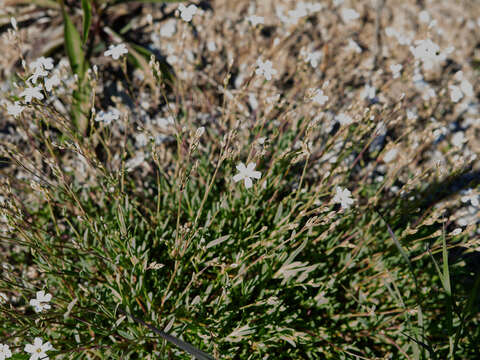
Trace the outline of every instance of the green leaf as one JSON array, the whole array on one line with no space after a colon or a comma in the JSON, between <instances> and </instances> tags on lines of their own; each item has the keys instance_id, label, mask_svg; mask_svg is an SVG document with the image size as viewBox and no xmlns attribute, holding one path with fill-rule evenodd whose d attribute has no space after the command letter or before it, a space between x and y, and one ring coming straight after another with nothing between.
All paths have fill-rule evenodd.
<instances>
[{"instance_id":1,"label":"green leaf","mask_svg":"<svg viewBox=\"0 0 480 360\"><path fill-rule=\"evenodd\" d=\"M82 0L83 20L83 40L82 44L84 45L87 41L90 28L91 24L92 12L91 4L91 0Z\"/></svg>"},{"instance_id":2,"label":"green leaf","mask_svg":"<svg viewBox=\"0 0 480 360\"><path fill-rule=\"evenodd\" d=\"M89 103L88 105L90 91L88 85L85 80L85 73L87 68L80 35L72 21L68 15L64 7L62 5L62 10L64 22L64 34L65 50L69 59L72 72L78 76L78 88L73 91L73 97L71 113L74 125L79 131L81 135L85 135L88 124L88 119L86 115L89 109Z\"/></svg>"},{"instance_id":3,"label":"green leaf","mask_svg":"<svg viewBox=\"0 0 480 360\"><path fill-rule=\"evenodd\" d=\"M24 354L16 353L18 354L13 354L11 358L9 359L14 360L25 360L29 359L29 355L28 354Z\"/></svg>"},{"instance_id":4,"label":"green leaf","mask_svg":"<svg viewBox=\"0 0 480 360\"><path fill-rule=\"evenodd\" d=\"M80 78L78 79L83 79L85 70L85 63L84 54L82 48L82 44L80 36L72 21L68 15L65 9L63 7L62 11L64 20L64 34L65 48L72 70Z\"/></svg>"}]
</instances>

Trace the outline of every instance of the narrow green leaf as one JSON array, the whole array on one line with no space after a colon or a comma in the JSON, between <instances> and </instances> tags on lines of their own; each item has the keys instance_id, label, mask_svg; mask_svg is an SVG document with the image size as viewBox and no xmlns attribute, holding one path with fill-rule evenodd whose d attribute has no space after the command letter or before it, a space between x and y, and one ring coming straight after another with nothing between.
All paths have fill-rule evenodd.
<instances>
[{"instance_id":1,"label":"narrow green leaf","mask_svg":"<svg viewBox=\"0 0 480 360\"><path fill-rule=\"evenodd\" d=\"M72 121L81 134L85 135L88 123L88 119L86 113L88 112L89 91L88 85L85 81L85 72L87 68L86 64L80 35L72 21L68 15L64 7L62 5L62 10L64 22L64 34L65 50L69 59L72 72L78 76L78 88L73 92L72 113Z\"/></svg>"},{"instance_id":2,"label":"narrow green leaf","mask_svg":"<svg viewBox=\"0 0 480 360\"><path fill-rule=\"evenodd\" d=\"M88 38L90 28L91 24L92 12L91 4L91 0L82 0L83 20L83 40L82 44L85 44Z\"/></svg>"},{"instance_id":3,"label":"narrow green leaf","mask_svg":"<svg viewBox=\"0 0 480 360\"><path fill-rule=\"evenodd\" d=\"M80 35L67 13L65 9L62 9L64 21L64 30L65 48L73 73L77 74L79 79L83 79L85 68L85 62Z\"/></svg>"}]
</instances>

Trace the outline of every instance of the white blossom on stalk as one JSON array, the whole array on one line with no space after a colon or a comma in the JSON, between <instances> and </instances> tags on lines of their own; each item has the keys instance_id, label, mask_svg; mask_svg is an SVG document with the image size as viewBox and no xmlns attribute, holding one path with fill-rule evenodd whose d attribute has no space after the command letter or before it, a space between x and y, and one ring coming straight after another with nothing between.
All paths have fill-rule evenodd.
<instances>
[{"instance_id":1,"label":"white blossom on stalk","mask_svg":"<svg viewBox=\"0 0 480 360\"><path fill-rule=\"evenodd\" d=\"M50 342L43 343L42 339L38 337L36 337L33 344L27 344L24 349L24 351L31 354L29 360L47 360L50 358L49 357L46 353L47 351L54 350Z\"/></svg>"},{"instance_id":2,"label":"white blossom on stalk","mask_svg":"<svg viewBox=\"0 0 480 360\"><path fill-rule=\"evenodd\" d=\"M452 85L449 86L450 92L450 97L453 103L454 102L458 102L463 98L463 94L461 90L458 86Z\"/></svg>"},{"instance_id":3,"label":"white blossom on stalk","mask_svg":"<svg viewBox=\"0 0 480 360\"><path fill-rule=\"evenodd\" d=\"M392 73L394 79L398 78L403 67L401 64L393 64L389 66Z\"/></svg>"},{"instance_id":4,"label":"white blossom on stalk","mask_svg":"<svg viewBox=\"0 0 480 360\"><path fill-rule=\"evenodd\" d=\"M107 49L104 53L104 56L110 56L115 60L119 59L123 55L128 53L128 49L127 49L125 44L120 44L116 45L110 44L108 50Z\"/></svg>"},{"instance_id":5,"label":"white blossom on stalk","mask_svg":"<svg viewBox=\"0 0 480 360\"><path fill-rule=\"evenodd\" d=\"M2 292L0 292L0 304L2 304L8 301L8 298L6 294Z\"/></svg>"},{"instance_id":6,"label":"white blossom on stalk","mask_svg":"<svg viewBox=\"0 0 480 360\"><path fill-rule=\"evenodd\" d=\"M49 78L45 80L45 87L47 91L52 91L53 87L61 84L59 76L56 74L54 75L53 75Z\"/></svg>"},{"instance_id":7,"label":"white blossom on stalk","mask_svg":"<svg viewBox=\"0 0 480 360\"><path fill-rule=\"evenodd\" d=\"M37 87L27 87L21 94L20 92L20 96L25 98L25 102L30 103L33 97L41 101L44 97L41 91L43 87L39 86L35 86Z\"/></svg>"},{"instance_id":8,"label":"white blossom on stalk","mask_svg":"<svg viewBox=\"0 0 480 360\"><path fill-rule=\"evenodd\" d=\"M9 115L11 115L15 117L18 117L24 109L24 107L20 105L18 101L13 104L9 104L7 107L7 111Z\"/></svg>"},{"instance_id":9,"label":"white blossom on stalk","mask_svg":"<svg viewBox=\"0 0 480 360\"><path fill-rule=\"evenodd\" d=\"M52 295L48 293L46 294L45 295L45 291L41 290L36 293L36 299L31 299L30 301L30 305L34 307L35 311L38 313L42 312L43 310L47 310L51 308L51 306L47 303L51 301Z\"/></svg>"},{"instance_id":10,"label":"white blossom on stalk","mask_svg":"<svg viewBox=\"0 0 480 360\"><path fill-rule=\"evenodd\" d=\"M10 358L11 358L12 354L10 350L8 345L4 344L0 344L0 360L4 360Z\"/></svg>"},{"instance_id":11,"label":"white blossom on stalk","mask_svg":"<svg viewBox=\"0 0 480 360\"><path fill-rule=\"evenodd\" d=\"M271 80L273 76L277 74L277 70L274 69L270 60L268 60L264 62L259 58L258 60L257 58L257 68L255 72L258 75L263 75L266 79L267 80Z\"/></svg>"},{"instance_id":12,"label":"white blossom on stalk","mask_svg":"<svg viewBox=\"0 0 480 360\"><path fill-rule=\"evenodd\" d=\"M252 187L253 186L252 179L252 178L259 179L261 178L261 173L258 171L254 171L255 165L256 164L252 162L247 165L247 168L243 163L239 163L236 167L239 172L239 173L234 176L233 179L236 183L237 182L241 180L244 180L245 187L248 189Z\"/></svg>"},{"instance_id":13,"label":"white blossom on stalk","mask_svg":"<svg viewBox=\"0 0 480 360\"><path fill-rule=\"evenodd\" d=\"M17 31L18 29L17 22L15 18L13 17L11 17L10 20L10 22L14 30Z\"/></svg>"},{"instance_id":14,"label":"white blossom on stalk","mask_svg":"<svg viewBox=\"0 0 480 360\"><path fill-rule=\"evenodd\" d=\"M115 121L119 119L121 114L119 110L115 108L110 109L112 110L106 111L101 111L96 115L95 120L95 121L99 122L103 122L104 124L108 125L113 121Z\"/></svg>"},{"instance_id":15,"label":"white blossom on stalk","mask_svg":"<svg viewBox=\"0 0 480 360\"><path fill-rule=\"evenodd\" d=\"M354 203L354 199L351 197L351 193L347 188L343 189L337 185L336 189L336 193L333 199L333 202L338 203L340 203L343 210L344 209L348 208Z\"/></svg>"},{"instance_id":16,"label":"white blossom on stalk","mask_svg":"<svg viewBox=\"0 0 480 360\"><path fill-rule=\"evenodd\" d=\"M190 22L196 13L198 9L196 5L192 4L187 7L183 4L180 4L178 7L179 12L180 10L180 15L183 20L187 22Z\"/></svg>"},{"instance_id":17,"label":"white blossom on stalk","mask_svg":"<svg viewBox=\"0 0 480 360\"><path fill-rule=\"evenodd\" d=\"M311 89L312 91L312 101L322 106L328 101L329 97L325 95L321 89L314 89L316 90Z\"/></svg>"}]
</instances>

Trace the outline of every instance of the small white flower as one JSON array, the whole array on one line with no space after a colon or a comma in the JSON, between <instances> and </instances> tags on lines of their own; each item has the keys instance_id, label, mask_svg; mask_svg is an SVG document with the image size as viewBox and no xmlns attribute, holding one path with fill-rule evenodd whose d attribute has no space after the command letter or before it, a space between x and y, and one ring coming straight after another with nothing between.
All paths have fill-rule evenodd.
<instances>
[{"instance_id":1,"label":"small white flower","mask_svg":"<svg viewBox=\"0 0 480 360\"><path fill-rule=\"evenodd\" d=\"M20 96L25 98L25 102L30 103L33 97L41 101L44 97L41 91L43 87L39 86L35 86L37 87L27 87L21 94L20 92Z\"/></svg>"},{"instance_id":2,"label":"small white flower","mask_svg":"<svg viewBox=\"0 0 480 360\"><path fill-rule=\"evenodd\" d=\"M417 109L409 109L406 111L407 119L410 120L416 120L418 116L416 110Z\"/></svg>"},{"instance_id":3,"label":"small white flower","mask_svg":"<svg viewBox=\"0 0 480 360\"><path fill-rule=\"evenodd\" d=\"M50 342L43 343L42 339L38 337L36 337L33 344L27 344L24 349L24 351L31 354L30 356L30 360L48 360L49 358L47 354L45 353L48 351L53 350L53 348Z\"/></svg>"},{"instance_id":4,"label":"small white flower","mask_svg":"<svg viewBox=\"0 0 480 360\"><path fill-rule=\"evenodd\" d=\"M351 124L353 121L353 119L348 115L342 112L342 113L337 114L334 119L335 120L339 122L341 126Z\"/></svg>"},{"instance_id":5,"label":"small white flower","mask_svg":"<svg viewBox=\"0 0 480 360\"><path fill-rule=\"evenodd\" d=\"M9 104L7 107L7 111L9 115L11 115L15 117L18 117L24 109L24 107L18 104L20 103L18 101L13 104Z\"/></svg>"},{"instance_id":6,"label":"small white flower","mask_svg":"<svg viewBox=\"0 0 480 360\"><path fill-rule=\"evenodd\" d=\"M174 19L167 21L160 29L160 36L165 37L171 37L175 34L176 30L176 23Z\"/></svg>"},{"instance_id":7,"label":"small white flower","mask_svg":"<svg viewBox=\"0 0 480 360\"><path fill-rule=\"evenodd\" d=\"M180 4L178 7L179 12L180 10L180 15L183 20L187 22L190 22L195 14L196 14L197 10L198 9L196 5L192 4L187 7L186 8L184 4Z\"/></svg>"},{"instance_id":8,"label":"small white flower","mask_svg":"<svg viewBox=\"0 0 480 360\"><path fill-rule=\"evenodd\" d=\"M359 54L362 52L362 48L358 45L359 44L352 39L349 39L348 42L347 49L351 51L355 52Z\"/></svg>"},{"instance_id":9,"label":"small white flower","mask_svg":"<svg viewBox=\"0 0 480 360\"><path fill-rule=\"evenodd\" d=\"M53 69L54 65L53 62L53 58L47 57L49 58L42 57L40 57L30 64L30 68L33 69L40 68L44 68L45 70L49 70Z\"/></svg>"},{"instance_id":10,"label":"small white flower","mask_svg":"<svg viewBox=\"0 0 480 360\"><path fill-rule=\"evenodd\" d=\"M376 93L376 88L368 84L366 84L364 89L361 94L361 98L371 100L375 99Z\"/></svg>"},{"instance_id":11,"label":"small white flower","mask_svg":"<svg viewBox=\"0 0 480 360\"><path fill-rule=\"evenodd\" d=\"M403 67L401 64L393 64L389 66L392 73L394 79L398 78Z\"/></svg>"},{"instance_id":12,"label":"small white flower","mask_svg":"<svg viewBox=\"0 0 480 360\"><path fill-rule=\"evenodd\" d=\"M311 68L316 68L319 64L323 56L323 54L321 50L311 52L307 50L304 48L302 48L300 54L300 55L306 63L308 63L313 67Z\"/></svg>"},{"instance_id":13,"label":"small white flower","mask_svg":"<svg viewBox=\"0 0 480 360\"><path fill-rule=\"evenodd\" d=\"M277 74L277 70L274 69L270 60L268 60L264 62L259 58L258 60L257 58L257 66L258 66L255 72L258 75L262 75L264 76L266 80L271 80L273 76Z\"/></svg>"},{"instance_id":14,"label":"small white flower","mask_svg":"<svg viewBox=\"0 0 480 360\"><path fill-rule=\"evenodd\" d=\"M396 159L398 153L398 149L394 148L385 153L383 160L385 163L389 163Z\"/></svg>"},{"instance_id":15,"label":"small white flower","mask_svg":"<svg viewBox=\"0 0 480 360\"><path fill-rule=\"evenodd\" d=\"M0 344L0 360L4 360L11 357L12 355L12 354L10 350L8 345L4 344Z\"/></svg>"},{"instance_id":16,"label":"small white flower","mask_svg":"<svg viewBox=\"0 0 480 360\"><path fill-rule=\"evenodd\" d=\"M461 90L458 86L452 85L449 86L450 92L450 97L453 102L458 102L463 98L463 94Z\"/></svg>"},{"instance_id":17,"label":"small white flower","mask_svg":"<svg viewBox=\"0 0 480 360\"><path fill-rule=\"evenodd\" d=\"M128 173L129 172L133 171L136 167L140 166L145 160L145 156L144 152L139 152L136 156L128 160L125 164L125 169Z\"/></svg>"},{"instance_id":18,"label":"small white flower","mask_svg":"<svg viewBox=\"0 0 480 360\"><path fill-rule=\"evenodd\" d=\"M53 87L61 84L59 76L56 74L54 75L53 75L49 78L45 80L45 87L47 91L52 91Z\"/></svg>"},{"instance_id":19,"label":"small white flower","mask_svg":"<svg viewBox=\"0 0 480 360\"><path fill-rule=\"evenodd\" d=\"M201 126L203 127L200 127L196 130L195 137L200 138L205 132L205 127Z\"/></svg>"},{"instance_id":20,"label":"small white flower","mask_svg":"<svg viewBox=\"0 0 480 360\"><path fill-rule=\"evenodd\" d=\"M128 53L128 49L127 49L125 44L121 44L115 45L111 44L110 46L109 44L109 49L104 52L104 56L110 56L115 60L119 59L121 56Z\"/></svg>"},{"instance_id":21,"label":"small white flower","mask_svg":"<svg viewBox=\"0 0 480 360\"><path fill-rule=\"evenodd\" d=\"M255 166L255 163L251 162L245 167L244 163L239 163L236 167L239 172L239 173L234 176L233 179L236 183L237 182L241 180L244 180L245 187L248 189L252 187L253 186L252 179L252 178L259 179L261 178L261 172L257 171L254 170Z\"/></svg>"},{"instance_id":22,"label":"small white flower","mask_svg":"<svg viewBox=\"0 0 480 360\"><path fill-rule=\"evenodd\" d=\"M451 234L453 236L460 235L458 234L462 233L462 229L461 228L457 228L453 230Z\"/></svg>"},{"instance_id":23,"label":"small white flower","mask_svg":"<svg viewBox=\"0 0 480 360\"><path fill-rule=\"evenodd\" d=\"M254 27L260 24L264 24L264 17L259 16L255 15L250 15L252 16L247 17L247 19L251 24Z\"/></svg>"},{"instance_id":24,"label":"small white flower","mask_svg":"<svg viewBox=\"0 0 480 360\"><path fill-rule=\"evenodd\" d=\"M119 119L121 114L119 110L115 108L110 109L112 110L106 111L101 111L96 115L95 120L95 121L99 122L103 122L104 124L108 125L113 121L115 121Z\"/></svg>"},{"instance_id":25,"label":"small white flower","mask_svg":"<svg viewBox=\"0 0 480 360\"><path fill-rule=\"evenodd\" d=\"M474 90L472 85L467 79L463 79L460 84L460 88L464 95L470 98L474 96Z\"/></svg>"},{"instance_id":26,"label":"small white flower","mask_svg":"<svg viewBox=\"0 0 480 360\"><path fill-rule=\"evenodd\" d=\"M348 208L354 203L354 199L351 196L351 192L347 189L345 189L340 188L342 187L336 186L336 194L332 200L336 203L340 203L343 210L344 209Z\"/></svg>"},{"instance_id":27,"label":"small white flower","mask_svg":"<svg viewBox=\"0 0 480 360\"><path fill-rule=\"evenodd\" d=\"M142 147L147 145L148 144L148 140L147 136L143 133L137 133L135 136L136 143L138 147Z\"/></svg>"},{"instance_id":28,"label":"small white flower","mask_svg":"<svg viewBox=\"0 0 480 360\"><path fill-rule=\"evenodd\" d=\"M0 304L2 304L8 301L8 298L6 294L2 292L0 292Z\"/></svg>"},{"instance_id":29,"label":"small white flower","mask_svg":"<svg viewBox=\"0 0 480 360\"><path fill-rule=\"evenodd\" d=\"M33 84L36 84L39 77L44 77L48 75L48 72L41 67L38 67L34 69L34 73L26 80L29 81Z\"/></svg>"},{"instance_id":30,"label":"small white flower","mask_svg":"<svg viewBox=\"0 0 480 360\"><path fill-rule=\"evenodd\" d=\"M358 19L360 16L360 14L353 9L349 8L345 8L341 10L341 16L344 22L347 22L345 23Z\"/></svg>"},{"instance_id":31,"label":"small white flower","mask_svg":"<svg viewBox=\"0 0 480 360\"><path fill-rule=\"evenodd\" d=\"M328 101L329 97L325 95L321 89L315 89L312 95L312 101L322 106Z\"/></svg>"},{"instance_id":32,"label":"small white flower","mask_svg":"<svg viewBox=\"0 0 480 360\"><path fill-rule=\"evenodd\" d=\"M13 17L11 17L10 20L10 22L14 30L17 31L18 29L17 22L15 18Z\"/></svg>"},{"instance_id":33,"label":"small white flower","mask_svg":"<svg viewBox=\"0 0 480 360\"><path fill-rule=\"evenodd\" d=\"M428 70L433 68L434 64L445 59L447 53L452 51L448 50L444 53L440 53L440 47L435 43L429 39L419 40L415 41L415 47L411 45L410 50L416 59L421 60L425 69Z\"/></svg>"},{"instance_id":34,"label":"small white flower","mask_svg":"<svg viewBox=\"0 0 480 360\"><path fill-rule=\"evenodd\" d=\"M48 310L52 307L47 303L51 301L52 295L48 293L46 295L44 290L36 292L36 299L31 299L30 301L30 305L34 307L35 311L38 313L42 312L44 310Z\"/></svg>"},{"instance_id":35,"label":"small white flower","mask_svg":"<svg viewBox=\"0 0 480 360\"><path fill-rule=\"evenodd\" d=\"M475 193L472 189L469 189L465 191L461 191L463 192L461 193L465 195L461 197L461 201L464 203L466 203L470 202L472 206L477 207L479 207L480 206L479 195Z\"/></svg>"}]
</instances>

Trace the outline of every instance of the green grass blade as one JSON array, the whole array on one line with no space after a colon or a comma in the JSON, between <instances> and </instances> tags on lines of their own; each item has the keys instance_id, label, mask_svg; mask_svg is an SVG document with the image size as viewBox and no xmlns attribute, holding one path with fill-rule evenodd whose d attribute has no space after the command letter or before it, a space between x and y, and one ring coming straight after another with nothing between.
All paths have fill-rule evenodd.
<instances>
[{"instance_id":1,"label":"green grass blade","mask_svg":"<svg viewBox=\"0 0 480 360\"><path fill-rule=\"evenodd\" d=\"M82 0L83 20L83 25L82 23L83 31L83 40L82 44L84 45L87 41L91 24L92 12L91 4L91 0Z\"/></svg>"}]
</instances>

